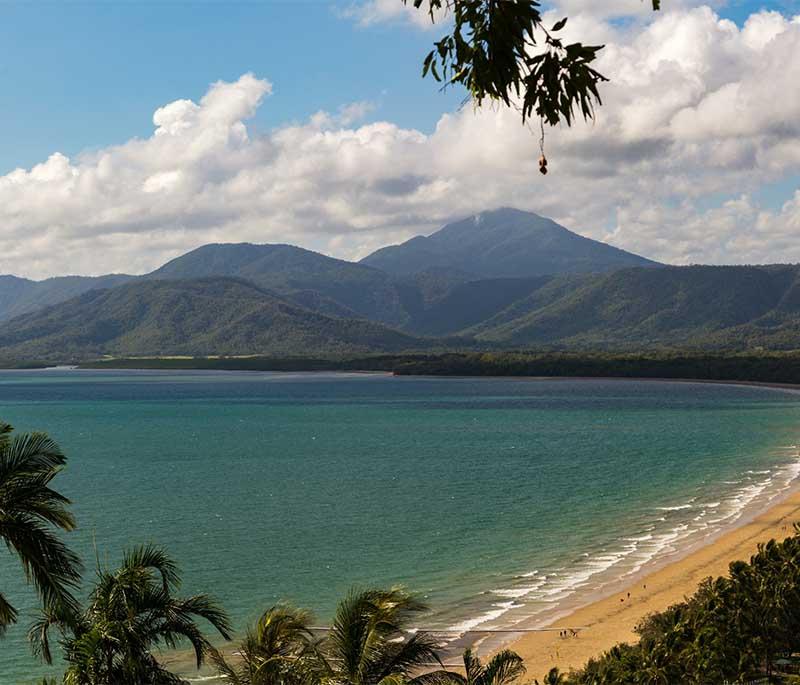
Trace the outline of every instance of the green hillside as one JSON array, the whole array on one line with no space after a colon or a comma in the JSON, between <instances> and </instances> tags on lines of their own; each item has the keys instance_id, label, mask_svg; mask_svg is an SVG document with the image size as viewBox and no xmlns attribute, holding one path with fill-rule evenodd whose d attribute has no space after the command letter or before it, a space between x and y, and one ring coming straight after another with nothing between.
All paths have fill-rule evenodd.
<instances>
[{"instance_id":1,"label":"green hillside","mask_svg":"<svg viewBox=\"0 0 800 685\"><path fill-rule=\"evenodd\" d=\"M427 302L418 291L408 327L417 333L397 331L379 322L355 318L337 303L316 297L311 310L240 279L216 277L186 280L140 280L110 289L91 291L60 304L0 324L0 360L99 358L103 356L234 355L336 355L452 348L499 350L615 350L704 349L709 350L800 349L800 266L736 267L694 266L626 269L606 274L557 276L534 279L489 279L429 288Z\"/></svg>"},{"instance_id":2,"label":"green hillside","mask_svg":"<svg viewBox=\"0 0 800 685\"><path fill-rule=\"evenodd\" d=\"M36 281L6 275L0 276L0 321L4 320L54 304L59 303L93 289L113 287L129 281L134 277L121 274L113 274L99 277L67 276Z\"/></svg>"},{"instance_id":3,"label":"green hillside","mask_svg":"<svg viewBox=\"0 0 800 685\"><path fill-rule=\"evenodd\" d=\"M435 300L422 307L412 310L412 317L404 328L418 334L433 335L448 335L458 333L478 324L524 299L547 284L550 279L546 277L527 279L489 279L452 285Z\"/></svg>"},{"instance_id":4,"label":"green hillside","mask_svg":"<svg viewBox=\"0 0 800 685\"><path fill-rule=\"evenodd\" d=\"M61 304L19 317L0 325L0 359L55 359L62 360L95 358L105 355L211 355L349 353L379 350L392 351L425 347L424 342L373 322L329 317L291 304L247 282L222 277L187 281L141 281L105 290L94 290Z\"/></svg>"},{"instance_id":5,"label":"green hillside","mask_svg":"<svg viewBox=\"0 0 800 685\"><path fill-rule=\"evenodd\" d=\"M174 259L145 276L110 275L95 278L72 276L35 281L11 276L0 276L0 321L54 305L91 290L112 287L133 280L181 280L214 277L242 278L295 304L327 316L369 319L416 334L446 335L477 324L501 311L524 294L527 287L520 280L547 274L598 271L653 262L577 235L547 219L530 213L506 209L484 213L450 224L429 238L419 238L371 255L362 263L352 263L290 245L208 244ZM514 278L517 282L502 283L503 278ZM398 267L395 257L407 266ZM420 254L414 246L424 245Z\"/></svg>"},{"instance_id":6,"label":"green hillside","mask_svg":"<svg viewBox=\"0 0 800 685\"><path fill-rule=\"evenodd\" d=\"M105 355L329 355L454 348L497 350L800 350L800 265L665 267L572 233L549 220L524 212L505 209L485 213L448 225L436 234L370 255L366 263L383 265L388 271L332 258L290 245L210 244L187 253L145 276L67 277L36 281L0 275L0 359L9 360L96 358Z\"/></svg>"},{"instance_id":7,"label":"green hillside","mask_svg":"<svg viewBox=\"0 0 800 685\"><path fill-rule=\"evenodd\" d=\"M352 315L394 325L402 325L409 317L403 306L398 288L390 276L370 267L328 257L318 253L289 245L256 245L243 243L239 244L211 244L198 248L169 262L145 277L160 279L190 279L217 276L241 278L307 306L332 315Z\"/></svg>"},{"instance_id":8,"label":"green hillside","mask_svg":"<svg viewBox=\"0 0 800 685\"><path fill-rule=\"evenodd\" d=\"M548 285L555 297L542 299L543 288L526 302L514 304L514 316L498 315L467 331L483 342L519 346L597 347L697 347L744 348L762 345L782 349L800 347L800 339L796 334L800 317L800 300L797 296L799 267L793 266L751 267L747 266L692 266L655 269L628 269L585 279L555 279ZM564 291L558 292L557 285L569 283Z\"/></svg>"}]
</instances>

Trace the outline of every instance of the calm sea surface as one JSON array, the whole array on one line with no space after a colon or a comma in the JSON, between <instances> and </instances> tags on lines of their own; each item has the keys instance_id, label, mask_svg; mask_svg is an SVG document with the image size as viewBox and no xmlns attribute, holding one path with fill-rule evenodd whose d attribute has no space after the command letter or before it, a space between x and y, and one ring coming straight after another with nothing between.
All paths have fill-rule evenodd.
<instances>
[{"instance_id":1,"label":"calm sea surface","mask_svg":"<svg viewBox=\"0 0 800 685\"><path fill-rule=\"evenodd\" d=\"M539 624L567 606L722 528L791 486L799 471L800 395L787 391L738 386L636 381L395 378L365 375L50 370L46 371L0 371L0 417L22 431L46 430L69 454L68 468L55 482L73 501L81 530L67 537L87 562L87 578L93 575L96 545L100 563L114 563L125 546L151 541L165 546L184 569L184 592L209 591L223 602L240 630L263 609L284 598L312 609L324 623L338 598L352 586L402 584L425 596L433 609L426 625L456 630ZM26 683L49 672L30 657L20 625L0 641L0 683ZM15 559L0 547L0 588L30 619L35 604Z\"/></svg>"}]
</instances>

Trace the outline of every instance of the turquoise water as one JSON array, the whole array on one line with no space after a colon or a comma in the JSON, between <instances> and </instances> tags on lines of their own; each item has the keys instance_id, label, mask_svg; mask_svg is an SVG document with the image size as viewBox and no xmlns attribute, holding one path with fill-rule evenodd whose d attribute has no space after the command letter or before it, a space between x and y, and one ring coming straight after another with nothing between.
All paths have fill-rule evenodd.
<instances>
[{"instance_id":1,"label":"turquoise water","mask_svg":"<svg viewBox=\"0 0 800 685\"><path fill-rule=\"evenodd\" d=\"M433 609L426 625L459 630L540 623L566 606L720 529L788 487L797 475L800 396L794 392L738 386L636 381L394 378L366 375L170 372L0 371L0 417L22 430L46 429L69 454L69 466L56 483L72 499L81 530L68 538L85 559L89 578L94 565L93 538L102 563L112 563L126 545L152 541L166 546L184 569L184 592L209 591L221 599L239 628L272 603L285 598L313 609L324 623L337 599L353 584L403 584L425 596ZM29 656L21 625L0 642L0 683L28 682L48 672ZM1 551L0 588L31 618L34 604L15 559Z\"/></svg>"}]
</instances>

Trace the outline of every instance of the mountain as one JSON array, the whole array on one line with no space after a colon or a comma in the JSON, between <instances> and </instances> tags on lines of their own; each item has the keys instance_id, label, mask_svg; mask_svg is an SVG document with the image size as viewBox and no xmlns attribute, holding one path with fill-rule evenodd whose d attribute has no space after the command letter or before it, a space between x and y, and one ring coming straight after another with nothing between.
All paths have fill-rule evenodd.
<instances>
[{"instance_id":1,"label":"mountain","mask_svg":"<svg viewBox=\"0 0 800 685\"><path fill-rule=\"evenodd\" d=\"M547 276L528 279L491 279L453 284L436 298L413 310L412 316L403 328L419 335L439 336L456 334L504 311L518 301L523 300L546 285L550 280Z\"/></svg>"},{"instance_id":2,"label":"mountain","mask_svg":"<svg viewBox=\"0 0 800 685\"><path fill-rule=\"evenodd\" d=\"M329 315L366 318L391 325L400 325L408 318L398 286L389 275L371 267L328 257L318 253L289 245L260 245L241 243L237 244L208 244L174 259L145 277L149 279L189 279L220 276L244 279L260 287L274 292L304 306Z\"/></svg>"},{"instance_id":3,"label":"mountain","mask_svg":"<svg viewBox=\"0 0 800 685\"><path fill-rule=\"evenodd\" d=\"M700 266L627 269L589 277L555 277L528 297L461 333L475 338L485 344L497 343L519 347L555 346L565 348L644 348L660 346L722 348L745 348L763 345L779 349L800 348L800 266Z\"/></svg>"},{"instance_id":4,"label":"mountain","mask_svg":"<svg viewBox=\"0 0 800 685\"><path fill-rule=\"evenodd\" d=\"M91 290L111 287L137 279L179 280L212 277L240 277L297 305L328 316L367 319L412 332L444 331L477 323L474 313L451 308L473 306L469 299L458 299L467 292L461 287L470 282L487 281L483 286L471 285L472 292L486 288L497 293L482 295L482 312L488 315L488 303L507 304L509 293L516 294L518 285L490 283L500 278L524 279L554 273L606 270L618 266L655 263L572 233L551 221L529 213L506 209L484 213L447 226L429 238L416 238L403 245L383 249L357 264L289 245L208 244L174 259L145 276L109 275L95 278L72 276L33 281L12 276L0 276L0 321L64 301ZM445 313L443 301L457 288Z\"/></svg>"},{"instance_id":5,"label":"mountain","mask_svg":"<svg viewBox=\"0 0 800 685\"><path fill-rule=\"evenodd\" d=\"M108 355L168 355L331 354L376 351L396 351L425 347L427 343L373 322L329 317L294 305L245 281L220 277L191 280L142 280L103 290L92 290L66 302L24 315L0 325L0 359L85 359Z\"/></svg>"},{"instance_id":6,"label":"mountain","mask_svg":"<svg viewBox=\"0 0 800 685\"><path fill-rule=\"evenodd\" d=\"M638 266L659 266L655 262L603 243L583 237L570 231L551 220L529 212L505 208L478 214L447 225L429 237L417 236L402 244L383 248L362 259L361 263L398 276L406 276L430 268L449 268L472 274L476 278L525 278L564 273L604 272L614 269Z\"/></svg>"},{"instance_id":7,"label":"mountain","mask_svg":"<svg viewBox=\"0 0 800 685\"><path fill-rule=\"evenodd\" d=\"M215 244L200 247L143 276L63 277L37 282L11 276L0 276L0 359L86 359L104 355L320 355L408 351L447 347L497 349L633 349L672 348L740 349L800 349L800 265L671 267L662 265L575 234L549 220L518 210L500 209L450 224L431 236L380 250L360 263L347 262L289 245Z\"/></svg>"},{"instance_id":8,"label":"mountain","mask_svg":"<svg viewBox=\"0 0 800 685\"><path fill-rule=\"evenodd\" d=\"M223 277L196 279L142 279L108 289L88 291L63 303L23 315L0 324L0 359L14 360L37 359L90 359L102 356L235 355L305 355L330 356L376 352L421 351L449 347L489 349L580 349L639 350L672 348L737 349L800 349L800 265L705 267L701 266L625 269L603 274L572 274L523 279L490 279L460 282L458 272L446 277L447 287L429 275L422 279L429 285L416 294L424 304L409 321L409 328L420 333L401 332L374 321L327 315L298 305L245 280Z\"/></svg>"},{"instance_id":9,"label":"mountain","mask_svg":"<svg viewBox=\"0 0 800 685\"><path fill-rule=\"evenodd\" d=\"M129 281L135 277L121 274L114 274L98 277L69 276L49 278L41 281L37 281L6 275L0 275L0 321L63 301L93 289L112 287Z\"/></svg>"}]
</instances>

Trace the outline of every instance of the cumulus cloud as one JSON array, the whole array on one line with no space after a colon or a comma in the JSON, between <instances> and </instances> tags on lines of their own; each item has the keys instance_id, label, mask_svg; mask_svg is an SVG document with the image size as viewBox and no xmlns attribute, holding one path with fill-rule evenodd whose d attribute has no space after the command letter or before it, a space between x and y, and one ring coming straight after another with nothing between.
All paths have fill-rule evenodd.
<instances>
[{"instance_id":1,"label":"cumulus cloud","mask_svg":"<svg viewBox=\"0 0 800 685\"><path fill-rule=\"evenodd\" d=\"M718 17L710 7L665 11L645 23L618 23L574 13L566 30L582 36L591 28L606 45L598 68L610 77L596 122L548 131L546 142L551 174L538 175L538 136L521 126L516 111L467 109L443 115L429 135L385 121L359 123L372 106L360 102L258 135L247 128L258 107L269 107L272 84L250 73L233 82L214 82L200 100L179 99L155 110L151 136L69 158L57 152L31 169L16 169L0 178L0 271L36 277L66 273L143 272L184 251L210 241L288 242L353 259L385 244L430 231L447 220L497 206L511 205L549 215L576 231L661 260L677 263L800 261L800 194L772 207L758 205L759 188L794 176L800 165L800 21L769 12L756 13L741 27Z\"/></svg>"},{"instance_id":2,"label":"cumulus cloud","mask_svg":"<svg viewBox=\"0 0 800 685\"><path fill-rule=\"evenodd\" d=\"M407 23L424 30L428 30L434 27L428 9L424 4L419 9L415 7L412 0L405 4L398 0L363 0L353 3L340 12L344 17L354 19L360 26L367 27L377 23L394 22L400 22ZM445 15L445 11L435 13L434 18L439 22Z\"/></svg>"}]
</instances>

